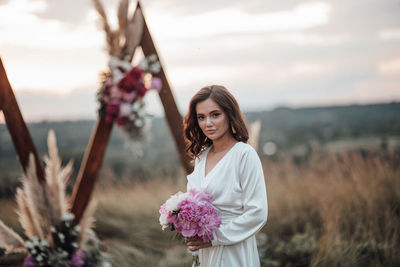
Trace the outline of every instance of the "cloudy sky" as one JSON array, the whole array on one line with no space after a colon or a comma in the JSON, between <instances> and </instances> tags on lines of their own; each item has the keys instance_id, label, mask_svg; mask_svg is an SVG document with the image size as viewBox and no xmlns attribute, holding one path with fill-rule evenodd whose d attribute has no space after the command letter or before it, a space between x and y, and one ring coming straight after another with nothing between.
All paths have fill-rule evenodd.
<instances>
[{"instance_id":1,"label":"cloudy sky","mask_svg":"<svg viewBox=\"0 0 400 267\"><path fill-rule=\"evenodd\" d=\"M172 87L177 104L182 114L186 113L190 97L201 87L211 84L224 84L238 99L243 111L269 109L282 105L294 107L322 105L400 101L400 0L337 0L333 1L281 0L249 0L245 1L221 0L196 1L192 0L142 0L146 19ZM105 51L105 38L90 0L0 0L0 55L24 116L27 120L96 118L95 92L99 86L99 72L106 70L108 57ZM156 115L163 115L162 106L157 94L153 92L146 96L149 111ZM118 0L103 0L108 10L109 19L115 24Z\"/></svg>"}]
</instances>

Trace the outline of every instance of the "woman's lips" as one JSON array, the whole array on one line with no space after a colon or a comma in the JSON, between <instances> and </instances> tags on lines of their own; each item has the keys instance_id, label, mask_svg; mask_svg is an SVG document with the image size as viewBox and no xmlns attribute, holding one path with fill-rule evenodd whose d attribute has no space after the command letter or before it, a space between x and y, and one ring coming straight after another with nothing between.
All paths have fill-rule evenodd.
<instances>
[{"instance_id":1,"label":"woman's lips","mask_svg":"<svg viewBox=\"0 0 400 267\"><path fill-rule=\"evenodd\" d=\"M209 130L205 132L208 134L212 134L216 132L216 130Z\"/></svg>"}]
</instances>

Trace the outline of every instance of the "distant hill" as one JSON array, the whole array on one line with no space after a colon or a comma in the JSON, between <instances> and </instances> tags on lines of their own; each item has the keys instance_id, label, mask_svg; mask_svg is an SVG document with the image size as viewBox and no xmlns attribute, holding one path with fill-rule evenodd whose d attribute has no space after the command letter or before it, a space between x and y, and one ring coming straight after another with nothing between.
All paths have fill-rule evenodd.
<instances>
[{"instance_id":1,"label":"distant hill","mask_svg":"<svg viewBox=\"0 0 400 267\"><path fill-rule=\"evenodd\" d=\"M249 121L262 120L262 127L260 139L261 143L272 140L276 142L281 149L289 149L295 145L312 141L323 143L341 139L355 138L374 137L386 138L392 136L400 136L400 103L366 105L337 106L327 107L301 108L296 109L286 108L278 108L272 111L253 112L246 114Z\"/></svg>"},{"instance_id":2,"label":"distant hill","mask_svg":"<svg viewBox=\"0 0 400 267\"><path fill-rule=\"evenodd\" d=\"M262 122L259 142L261 152L264 143L269 142L276 144L279 153L292 153L299 147L308 154L316 146L322 146L343 140L355 140L373 138L381 141L383 146L389 138L400 138L400 102L383 104L303 108L290 108L282 107L269 111L262 111L245 113L248 123L258 120ZM114 127L103 165L102 175L106 179L116 180L127 179L148 179L154 177L176 176L181 170L178 157L174 145L164 118L156 117L152 119L148 140L144 143L142 156L138 157L135 147L126 142L119 131L118 127ZM78 169L94 126L95 121L67 121L57 122L45 121L38 123L29 123L28 127L41 157L47 152L46 140L48 131L52 129L56 132L60 154L65 162L71 159L75 162L75 176ZM0 128L0 195L10 195L18 182L16 178L20 175L21 171L6 125L2 124ZM348 142L341 146L346 148Z\"/></svg>"}]
</instances>

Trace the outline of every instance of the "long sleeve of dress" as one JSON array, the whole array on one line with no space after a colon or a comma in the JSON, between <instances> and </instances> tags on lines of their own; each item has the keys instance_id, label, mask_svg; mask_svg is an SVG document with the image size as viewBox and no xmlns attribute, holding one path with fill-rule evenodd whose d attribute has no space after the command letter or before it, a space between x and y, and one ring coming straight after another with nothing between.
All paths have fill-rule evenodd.
<instances>
[{"instance_id":1,"label":"long sleeve of dress","mask_svg":"<svg viewBox=\"0 0 400 267\"><path fill-rule=\"evenodd\" d=\"M255 150L251 148L244 151L239 163L239 180L242 191L243 212L238 216L229 221L214 232L214 240L212 240L212 245L231 245L242 241L250 237L259 231L263 227L267 220L268 211L267 196L263 170L262 167L261 162Z\"/></svg>"}]
</instances>

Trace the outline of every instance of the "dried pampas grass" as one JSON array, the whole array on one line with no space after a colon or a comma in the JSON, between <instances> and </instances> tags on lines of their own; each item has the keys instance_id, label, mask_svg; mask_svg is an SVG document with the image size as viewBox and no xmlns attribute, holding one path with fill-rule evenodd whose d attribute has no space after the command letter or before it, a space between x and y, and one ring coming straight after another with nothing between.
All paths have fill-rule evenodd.
<instances>
[{"instance_id":1,"label":"dried pampas grass","mask_svg":"<svg viewBox=\"0 0 400 267\"><path fill-rule=\"evenodd\" d=\"M134 14L130 20L129 21L128 28L126 32L126 44L124 48L125 50L125 54L129 56L129 61L131 61L133 57L136 48L140 43L143 35L144 23L144 19L142 13L140 9L136 9Z\"/></svg>"},{"instance_id":2,"label":"dried pampas grass","mask_svg":"<svg viewBox=\"0 0 400 267\"><path fill-rule=\"evenodd\" d=\"M58 155L57 144L55 134L53 130L50 130L48 137L48 145L49 155L45 156L46 170L46 181L48 185L50 194L49 197L51 201L55 214L54 215L60 219L67 212L69 207L67 199L65 193L66 187L70 176L72 172L72 164L71 160L63 169L61 166L61 160Z\"/></svg>"},{"instance_id":3,"label":"dried pampas grass","mask_svg":"<svg viewBox=\"0 0 400 267\"><path fill-rule=\"evenodd\" d=\"M84 212L79 224L81 228L80 235L80 247L82 247L90 237L88 234L91 230L94 225L95 219L94 215L97 207L98 201L93 199L93 201L92 199Z\"/></svg>"},{"instance_id":4,"label":"dried pampas grass","mask_svg":"<svg viewBox=\"0 0 400 267\"><path fill-rule=\"evenodd\" d=\"M8 253L13 251L14 252L21 252L25 251L24 242L22 238L10 228L8 227L0 220L0 247L5 249L7 254Z\"/></svg>"},{"instance_id":5,"label":"dried pampas grass","mask_svg":"<svg viewBox=\"0 0 400 267\"><path fill-rule=\"evenodd\" d=\"M45 182L40 182L36 174L36 167L33 154L30 154L28 167L22 177L22 188L17 188L16 194L17 210L20 223L27 237L32 240L37 237L41 240L46 240L53 245L51 227L57 227L69 211L69 201L65 191L70 176L72 172L72 164L71 160L65 167L61 166L61 160L58 154L58 150L55 133L51 130L48 136L48 156L45 156ZM0 221L0 247L5 248L7 253L12 252L18 252L24 250L24 240ZM97 204L97 201L91 201L85 211L80 223L81 229L80 243L83 244L87 241L94 221L94 215Z\"/></svg>"},{"instance_id":6,"label":"dried pampas grass","mask_svg":"<svg viewBox=\"0 0 400 267\"><path fill-rule=\"evenodd\" d=\"M29 155L29 163L25 173L22 177L23 193L24 197L25 195L27 206L31 209L33 217L34 216L39 218L37 219L45 225L46 231L50 231L50 225L57 225L61 218L57 215L56 209L51 202L50 190L47 182L41 183L38 178L36 174L36 170L33 153Z\"/></svg>"},{"instance_id":7,"label":"dried pampas grass","mask_svg":"<svg viewBox=\"0 0 400 267\"><path fill-rule=\"evenodd\" d=\"M144 22L143 16L140 9L136 8L134 14L129 18L129 0L121 0L119 6L117 15L118 17L119 29L115 30L112 30L108 22L107 16L104 8L100 1L101 0L93 0L94 6L100 16L103 30L104 30L106 35L107 49L110 56L113 56L131 61L136 48L139 44L141 40L143 32Z\"/></svg>"},{"instance_id":8,"label":"dried pampas grass","mask_svg":"<svg viewBox=\"0 0 400 267\"><path fill-rule=\"evenodd\" d=\"M106 35L107 49L109 54L113 56L119 56L119 40L120 39L116 40L118 38L119 34L115 32L111 29L103 6L99 0L93 0L94 5L101 18L103 30L105 31Z\"/></svg>"},{"instance_id":9,"label":"dried pampas grass","mask_svg":"<svg viewBox=\"0 0 400 267\"><path fill-rule=\"evenodd\" d=\"M19 217L19 221L24 230L27 237L31 239L35 236L37 236L41 239L44 238L42 230L40 226L39 220L40 216L36 212L36 211L31 208L32 202L28 202L25 195L21 189L17 187L16 199L18 207L17 213Z\"/></svg>"},{"instance_id":10,"label":"dried pampas grass","mask_svg":"<svg viewBox=\"0 0 400 267\"><path fill-rule=\"evenodd\" d=\"M129 4L129 0L121 0L119 5L118 12L119 34L120 33L121 36L126 36L126 34L128 23L128 14Z\"/></svg>"}]
</instances>

